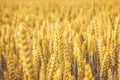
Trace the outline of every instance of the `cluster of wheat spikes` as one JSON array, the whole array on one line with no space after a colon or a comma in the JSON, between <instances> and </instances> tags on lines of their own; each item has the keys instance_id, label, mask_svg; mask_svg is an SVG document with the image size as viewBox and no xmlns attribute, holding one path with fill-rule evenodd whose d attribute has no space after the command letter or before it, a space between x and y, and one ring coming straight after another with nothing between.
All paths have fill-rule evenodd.
<instances>
[{"instance_id":1,"label":"cluster of wheat spikes","mask_svg":"<svg viewBox=\"0 0 120 80\"><path fill-rule=\"evenodd\" d=\"M43 1L45 0L35 1L30 2L29 0L24 0L20 1L18 0L14 1L10 1L0 0L0 80L120 80L120 4L119 0L93 0L95 1L87 0L74 0L76 1L68 0L49 0Z\"/></svg>"}]
</instances>

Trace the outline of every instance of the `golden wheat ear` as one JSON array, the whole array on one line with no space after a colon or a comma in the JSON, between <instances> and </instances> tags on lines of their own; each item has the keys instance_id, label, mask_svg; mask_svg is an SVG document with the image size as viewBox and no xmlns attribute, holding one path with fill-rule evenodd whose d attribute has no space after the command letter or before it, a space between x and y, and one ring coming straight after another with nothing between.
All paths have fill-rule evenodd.
<instances>
[{"instance_id":1,"label":"golden wheat ear","mask_svg":"<svg viewBox=\"0 0 120 80\"><path fill-rule=\"evenodd\" d=\"M109 54L110 53L106 52L104 57L103 60L100 71L100 80L106 80L107 78L107 71L109 68L109 58L110 60Z\"/></svg>"},{"instance_id":2,"label":"golden wheat ear","mask_svg":"<svg viewBox=\"0 0 120 80\"><path fill-rule=\"evenodd\" d=\"M117 72L118 70L117 79L119 80L120 78L120 49L117 51L118 55L117 53L118 57L118 65ZM118 42L118 48L120 48L120 39Z\"/></svg>"},{"instance_id":3,"label":"golden wheat ear","mask_svg":"<svg viewBox=\"0 0 120 80\"><path fill-rule=\"evenodd\" d=\"M29 52L29 46L28 39L29 39L26 31L27 27L28 26L24 23L20 23L18 27L18 34L17 32L19 42L20 54L19 52L20 56L20 60L22 61L23 68L23 72L27 75L30 80L34 80L34 76L33 72L34 72L33 66L32 62L33 64L32 59L32 53Z\"/></svg>"},{"instance_id":4,"label":"golden wheat ear","mask_svg":"<svg viewBox=\"0 0 120 80\"><path fill-rule=\"evenodd\" d=\"M39 57L40 57L39 54L39 49L37 44L37 40L35 39L33 39L33 44L32 48L34 49L32 49L33 61L34 69L35 79L38 79L39 77L39 66L40 68Z\"/></svg>"},{"instance_id":5,"label":"golden wheat ear","mask_svg":"<svg viewBox=\"0 0 120 80\"><path fill-rule=\"evenodd\" d=\"M94 78L92 70L89 64L86 64L85 67L85 75L84 80L95 80L95 78Z\"/></svg>"},{"instance_id":6,"label":"golden wheat ear","mask_svg":"<svg viewBox=\"0 0 120 80\"><path fill-rule=\"evenodd\" d=\"M64 65L63 63L64 67L64 71L63 69L64 73L63 74L63 78L64 80L68 80L72 77L70 77L71 73L71 64L69 51L68 46L68 42L65 42L64 49Z\"/></svg>"},{"instance_id":7,"label":"golden wheat ear","mask_svg":"<svg viewBox=\"0 0 120 80\"><path fill-rule=\"evenodd\" d=\"M84 78L84 74L85 62L84 64L85 56L84 55L86 54L82 53L82 46L78 33L75 37L74 44L74 55L75 57L74 58L77 62L77 64L78 76L77 75L78 80L82 80Z\"/></svg>"}]
</instances>

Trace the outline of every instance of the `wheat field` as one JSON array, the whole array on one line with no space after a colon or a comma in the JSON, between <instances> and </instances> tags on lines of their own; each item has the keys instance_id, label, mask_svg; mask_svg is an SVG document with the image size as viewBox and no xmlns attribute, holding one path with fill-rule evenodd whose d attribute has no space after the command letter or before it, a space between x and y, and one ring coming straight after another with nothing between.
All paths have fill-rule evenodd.
<instances>
[{"instance_id":1,"label":"wheat field","mask_svg":"<svg viewBox=\"0 0 120 80\"><path fill-rule=\"evenodd\" d=\"M0 0L0 80L120 80L120 31L120 0Z\"/></svg>"}]
</instances>

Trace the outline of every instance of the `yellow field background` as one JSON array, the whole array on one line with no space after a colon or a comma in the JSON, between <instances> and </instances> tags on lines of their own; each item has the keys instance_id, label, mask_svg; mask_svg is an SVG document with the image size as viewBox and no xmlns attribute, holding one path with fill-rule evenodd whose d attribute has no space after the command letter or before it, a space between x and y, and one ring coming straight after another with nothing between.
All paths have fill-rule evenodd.
<instances>
[{"instance_id":1,"label":"yellow field background","mask_svg":"<svg viewBox=\"0 0 120 80\"><path fill-rule=\"evenodd\" d=\"M120 80L120 0L0 0L0 80Z\"/></svg>"}]
</instances>

